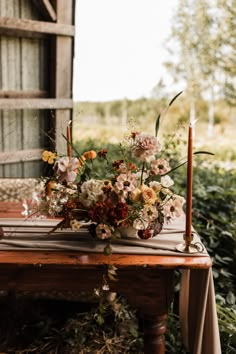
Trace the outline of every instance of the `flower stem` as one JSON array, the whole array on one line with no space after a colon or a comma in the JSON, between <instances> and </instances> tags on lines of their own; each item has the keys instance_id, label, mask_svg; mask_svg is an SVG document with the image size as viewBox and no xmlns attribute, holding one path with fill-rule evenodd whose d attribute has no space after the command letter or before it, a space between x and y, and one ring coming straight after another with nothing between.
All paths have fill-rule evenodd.
<instances>
[{"instance_id":1,"label":"flower stem","mask_svg":"<svg viewBox=\"0 0 236 354\"><path fill-rule=\"evenodd\" d=\"M140 180L142 186L143 183L143 177L145 166L145 162L143 162L141 173L141 182Z\"/></svg>"}]
</instances>

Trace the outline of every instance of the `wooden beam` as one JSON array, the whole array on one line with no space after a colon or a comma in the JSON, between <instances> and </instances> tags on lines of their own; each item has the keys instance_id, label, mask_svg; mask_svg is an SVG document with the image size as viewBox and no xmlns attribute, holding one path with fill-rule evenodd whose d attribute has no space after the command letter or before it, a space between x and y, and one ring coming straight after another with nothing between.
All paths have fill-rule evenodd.
<instances>
[{"instance_id":1,"label":"wooden beam","mask_svg":"<svg viewBox=\"0 0 236 354\"><path fill-rule=\"evenodd\" d=\"M18 91L20 90L4 90L0 91L0 98L43 98L48 97L48 93L47 91L39 90L20 91Z\"/></svg>"},{"instance_id":2,"label":"wooden beam","mask_svg":"<svg viewBox=\"0 0 236 354\"><path fill-rule=\"evenodd\" d=\"M50 1L48 0L33 0L33 2L37 7L42 14L45 19L51 21L56 22L57 20L57 16L55 11Z\"/></svg>"},{"instance_id":3,"label":"wooden beam","mask_svg":"<svg viewBox=\"0 0 236 354\"><path fill-rule=\"evenodd\" d=\"M55 39L55 61L54 65L55 75L55 89L53 93L55 97L60 98L72 98L72 81L73 63L74 43L72 37L67 37L57 36ZM66 146L65 141L63 138L63 134L66 135L66 128L68 123L72 118L72 109L67 109L63 110L56 110L55 113L56 133L55 137L56 143L56 150L61 154L66 153ZM62 23L70 25L74 24L75 6L75 0L67 0L66 2L63 0L55 0L55 6L57 13L57 24Z\"/></svg>"},{"instance_id":4,"label":"wooden beam","mask_svg":"<svg viewBox=\"0 0 236 354\"><path fill-rule=\"evenodd\" d=\"M47 34L64 36L71 37L75 36L75 30L74 26L68 24L47 22L24 19L4 17L0 17L0 35L22 36L21 37L27 34L33 37L38 34Z\"/></svg>"},{"instance_id":5,"label":"wooden beam","mask_svg":"<svg viewBox=\"0 0 236 354\"><path fill-rule=\"evenodd\" d=\"M0 165L10 164L15 163L32 161L39 160L41 160L41 156L43 151L43 149L27 149L29 150L10 151L4 152L0 152Z\"/></svg>"},{"instance_id":6,"label":"wooden beam","mask_svg":"<svg viewBox=\"0 0 236 354\"><path fill-rule=\"evenodd\" d=\"M8 99L4 98L0 99L0 110L2 109L6 110L15 109L45 109L43 110L51 109L55 109L59 110L64 109L72 109L73 107L73 103L72 99L66 98L67 99L61 98L54 99L48 98L43 99L38 99L10 98Z\"/></svg>"}]
</instances>

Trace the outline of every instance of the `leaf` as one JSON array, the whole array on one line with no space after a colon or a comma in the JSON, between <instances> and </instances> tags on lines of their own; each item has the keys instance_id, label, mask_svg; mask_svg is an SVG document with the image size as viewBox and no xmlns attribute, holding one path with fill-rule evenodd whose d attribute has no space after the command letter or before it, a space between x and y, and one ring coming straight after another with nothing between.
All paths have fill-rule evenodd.
<instances>
[{"instance_id":1,"label":"leaf","mask_svg":"<svg viewBox=\"0 0 236 354\"><path fill-rule=\"evenodd\" d=\"M164 176L172 172L182 166L186 164L188 162L186 161L176 166L169 171L165 174L161 175Z\"/></svg>"},{"instance_id":2,"label":"leaf","mask_svg":"<svg viewBox=\"0 0 236 354\"><path fill-rule=\"evenodd\" d=\"M185 161L182 163L181 163L173 168L165 174L161 175L164 176L168 174L182 166L186 164L188 162L187 160ZM193 155L201 154L205 154L214 155L213 153L205 151L196 151L198 152L194 152Z\"/></svg>"},{"instance_id":3,"label":"leaf","mask_svg":"<svg viewBox=\"0 0 236 354\"><path fill-rule=\"evenodd\" d=\"M96 322L100 325L104 324L104 318L100 315L98 313L95 317Z\"/></svg>"},{"instance_id":4,"label":"leaf","mask_svg":"<svg viewBox=\"0 0 236 354\"><path fill-rule=\"evenodd\" d=\"M213 155L215 154L207 151L197 151L192 153L194 154L192 155L205 154L209 155Z\"/></svg>"},{"instance_id":5,"label":"leaf","mask_svg":"<svg viewBox=\"0 0 236 354\"><path fill-rule=\"evenodd\" d=\"M74 151L76 152L77 156L77 157L81 157L82 156L77 150L74 145L75 144L69 143ZM68 142L68 141L67 137L63 134L62 133L62 137Z\"/></svg>"},{"instance_id":6,"label":"leaf","mask_svg":"<svg viewBox=\"0 0 236 354\"><path fill-rule=\"evenodd\" d=\"M181 91L170 101L169 106L169 108L178 97L179 96L181 95L183 91Z\"/></svg>"},{"instance_id":7,"label":"leaf","mask_svg":"<svg viewBox=\"0 0 236 354\"><path fill-rule=\"evenodd\" d=\"M109 244L105 246L104 249L104 254L109 256L110 255L112 254L112 246L111 248L110 244Z\"/></svg>"},{"instance_id":8,"label":"leaf","mask_svg":"<svg viewBox=\"0 0 236 354\"><path fill-rule=\"evenodd\" d=\"M226 300L228 304L233 305L235 304L236 300L235 296L232 291L228 291L230 292L227 294Z\"/></svg>"},{"instance_id":9,"label":"leaf","mask_svg":"<svg viewBox=\"0 0 236 354\"><path fill-rule=\"evenodd\" d=\"M159 129L160 123L161 114L159 112L159 114L156 121L155 130L155 137L157 137Z\"/></svg>"},{"instance_id":10,"label":"leaf","mask_svg":"<svg viewBox=\"0 0 236 354\"><path fill-rule=\"evenodd\" d=\"M118 281L119 280L115 277L114 277L109 271L107 275L110 280L114 281Z\"/></svg>"},{"instance_id":11,"label":"leaf","mask_svg":"<svg viewBox=\"0 0 236 354\"><path fill-rule=\"evenodd\" d=\"M182 91L178 93L170 102L165 110L163 114L163 117L161 112L160 114L159 112L159 114L156 121L155 130L155 136L157 137L158 132L160 124L160 119L162 118L162 120L163 120L168 111L170 107L180 94L182 94L183 91Z\"/></svg>"}]
</instances>

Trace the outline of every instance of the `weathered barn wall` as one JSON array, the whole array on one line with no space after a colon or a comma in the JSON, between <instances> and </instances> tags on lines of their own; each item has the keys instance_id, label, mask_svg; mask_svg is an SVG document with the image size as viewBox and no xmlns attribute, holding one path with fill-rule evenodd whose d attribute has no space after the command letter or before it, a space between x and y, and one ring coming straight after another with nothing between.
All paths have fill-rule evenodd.
<instances>
[{"instance_id":1,"label":"weathered barn wall","mask_svg":"<svg viewBox=\"0 0 236 354\"><path fill-rule=\"evenodd\" d=\"M54 138L57 150L65 143L62 134L66 128L65 122L70 119L72 111L72 73L74 22L74 10L75 2L71 0L66 0L45 1L50 7L44 6L45 0L0 0L0 177L39 177L43 174L42 163L40 157L41 151L51 145Z\"/></svg>"},{"instance_id":2,"label":"weathered barn wall","mask_svg":"<svg viewBox=\"0 0 236 354\"><path fill-rule=\"evenodd\" d=\"M17 38L6 36L1 36L0 41L0 58L1 62L0 69L0 80L1 90L6 91L47 91L47 80L46 75L48 72L48 50L47 39L21 38ZM46 124L47 112L39 110L30 110L1 110L0 115L1 133L0 146L1 151L13 151L42 148L44 144L43 131L47 130ZM31 0L0 0L0 16L32 19L39 20L40 16ZM0 177L39 177L41 170L41 161L26 162L21 162L5 164L0 164Z\"/></svg>"}]
</instances>

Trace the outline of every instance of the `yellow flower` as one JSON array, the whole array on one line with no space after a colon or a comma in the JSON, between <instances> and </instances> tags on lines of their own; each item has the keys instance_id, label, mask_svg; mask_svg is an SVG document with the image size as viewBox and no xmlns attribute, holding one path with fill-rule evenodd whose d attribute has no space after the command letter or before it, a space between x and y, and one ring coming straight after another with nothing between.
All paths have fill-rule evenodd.
<instances>
[{"instance_id":1,"label":"yellow flower","mask_svg":"<svg viewBox=\"0 0 236 354\"><path fill-rule=\"evenodd\" d=\"M95 159L97 155L97 153L93 150L89 150L91 151L84 152L83 157L84 155L85 159Z\"/></svg>"},{"instance_id":2,"label":"yellow flower","mask_svg":"<svg viewBox=\"0 0 236 354\"><path fill-rule=\"evenodd\" d=\"M53 164L56 158L56 154L50 151L45 150L42 154L42 160L49 163L49 164Z\"/></svg>"},{"instance_id":3,"label":"yellow flower","mask_svg":"<svg viewBox=\"0 0 236 354\"><path fill-rule=\"evenodd\" d=\"M135 202L136 202L140 201L141 197L142 194L140 189L139 188L135 188L131 193L131 199Z\"/></svg>"}]
</instances>

